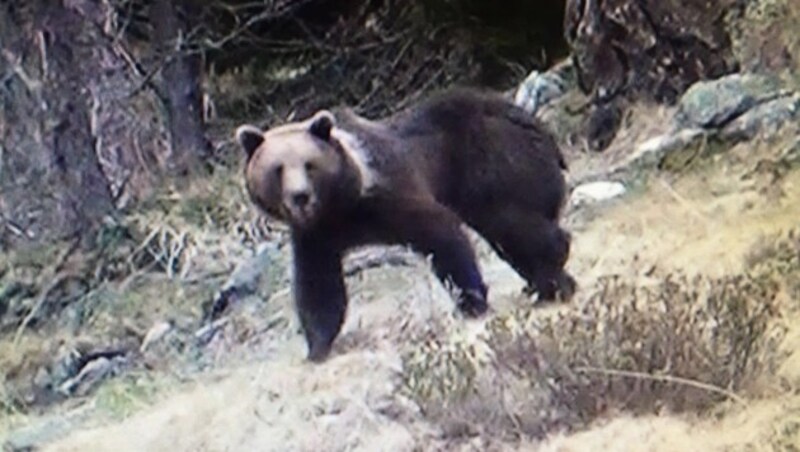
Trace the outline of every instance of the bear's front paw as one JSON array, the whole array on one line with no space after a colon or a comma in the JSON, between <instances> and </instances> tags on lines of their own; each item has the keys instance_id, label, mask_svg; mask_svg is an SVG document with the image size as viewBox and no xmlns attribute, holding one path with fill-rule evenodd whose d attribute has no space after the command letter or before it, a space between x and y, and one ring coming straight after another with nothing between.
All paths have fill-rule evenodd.
<instances>
[{"instance_id":1,"label":"bear's front paw","mask_svg":"<svg viewBox=\"0 0 800 452\"><path fill-rule=\"evenodd\" d=\"M326 360L330 354L332 347L330 344L317 343L309 344L309 349L307 357L307 360L313 363L320 363Z\"/></svg>"},{"instance_id":2,"label":"bear's front paw","mask_svg":"<svg viewBox=\"0 0 800 452\"><path fill-rule=\"evenodd\" d=\"M461 299L458 305L459 310L466 316L475 318L479 317L488 311L488 304L485 297L481 294L476 292L471 291L462 294Z\"/></svg>"},{"instance_id":3,"label":"bear's front paw","mask_svg":"<svg viewBox=\"0 0 800 452\"><path fill-rule=\"evenodd\" d=\"M562 272L558 280L558 294L561 300L566 301L566 302L571 301L578 289L576 280L570 274L566 272Z\"/></svg>"},{"instance_id":4,"label":"bear's front paw","mask_svg":"<svg viewBox=\"0 0 800 452\"><path fill-rule=\"evenodd\" d=\"M550 303L558 301L565 302L571 301L577 290L577 282L571 275L566 272L561 272L558 276L551 280L542 281L537 285L528 284L522 291L525 296L531 296L538 293L538 303Z\"/></svg>"}]
</instances>

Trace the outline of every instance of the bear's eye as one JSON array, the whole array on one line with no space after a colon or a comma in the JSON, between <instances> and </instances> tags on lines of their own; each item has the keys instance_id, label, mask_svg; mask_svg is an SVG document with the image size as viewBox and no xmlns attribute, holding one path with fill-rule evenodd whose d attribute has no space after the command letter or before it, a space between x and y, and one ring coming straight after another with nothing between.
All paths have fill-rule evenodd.
<instances>
[{"instance_id":1,"label":"bear's eye","mask_svg":"<svg viewBox=\"0 0 800 452\"><path fill-rule=\"evenodd\" d=\"M282 175L283 171L283 165L278 165L273 168L274 173L276 177L280 177Z\"/></svg>"},{"instance_id":2,"label":"bear's eye","mask_svg":"<svg viewBox=\"0 0 800 452\"><path fill-rule=\"evenodd\" d=\"M305 171L308 172L312 172L316 170L316 165L310 162L306 162L305 165Z\"/></svg>"}]
</instances>

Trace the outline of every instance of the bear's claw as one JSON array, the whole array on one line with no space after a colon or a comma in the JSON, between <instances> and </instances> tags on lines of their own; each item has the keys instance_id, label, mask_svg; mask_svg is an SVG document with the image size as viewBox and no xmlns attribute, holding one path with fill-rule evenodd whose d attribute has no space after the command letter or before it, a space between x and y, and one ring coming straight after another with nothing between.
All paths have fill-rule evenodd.
<instances>
[{"instance_id":1,"label":"bear's claw","mask_svg":"<svg viewBox=\"0 0 800 452\"><path fill-rule=\"evenodd\" d=\"M475 318L484 315L488 310L488 304L484 297L480 297L473 294L465 294L458 305L458 309L466 316Z\"/></svg>"},{"instance_id":2,"label":"bear's claw","mask_svg":"<svg viewBox=\"0 0 800 452\"><path fill-rule=\"evenodd\" d=\"M326 360L329 356L332 349L332 344L325 345L319 344L309 344L309 350L307 356L307 361L314 363L320 363Z\"/></svg>"}]
</instances>

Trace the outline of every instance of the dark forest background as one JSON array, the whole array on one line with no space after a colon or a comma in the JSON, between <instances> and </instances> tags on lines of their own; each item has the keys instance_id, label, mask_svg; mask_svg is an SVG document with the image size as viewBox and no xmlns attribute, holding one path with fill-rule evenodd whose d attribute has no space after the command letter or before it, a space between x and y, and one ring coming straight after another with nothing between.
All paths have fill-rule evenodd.
<instances>
[{"instance_id":1,"label":"dark forest background","mask_svg":"<svg viewBox=\"0 0 800 452\"><path fill-rule=\"evenodd\" d=\"M179 190L189 181L221 167L235 166L240 156L231 145L231 130L242 121L267 125L308 114L317 108L346 103L367 116L379 116L403 107L431 90L454 84L477 85L506 90L535 68L543 69L568 54L562 31L564 2L496 1L471 0L258 0L173 1L165 0L38 0L22 2L5 0L0 3L0 246L3 250L27 243L77 238L86 246L120 209L130 208L156 191Z\"/></svg>"}]
</instances>

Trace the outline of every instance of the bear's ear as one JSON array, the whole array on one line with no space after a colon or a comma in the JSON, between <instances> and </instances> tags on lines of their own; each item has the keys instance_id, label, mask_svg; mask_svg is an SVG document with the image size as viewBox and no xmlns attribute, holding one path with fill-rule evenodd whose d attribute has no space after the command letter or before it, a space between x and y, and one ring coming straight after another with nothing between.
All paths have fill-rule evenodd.
<instances>
[{"instance_id":1,"label":"bear's ear","mask_svg":"<svg viewBox=\"0 0 800 452\"><path fill-rule=\"evenodd\" d=\"M330 141L331 130L334 125L335 121L333 114L326 110L321 110L315 114L310 123L309 130L312 135L324 141Z\"/></svg>"},{"instance_id":2,"label":"bear's ear","mask_svg":"<svg viewBox=\"0 0 800 452\"><path fill-rule=\"evenodd\" d=\"M250 158L258 147L263 143L264 139L262 131L256 127L251 125L245 125L238 127L235 134L237 140L246 153L248 158Z\"/></svg>"}]
</instances>

